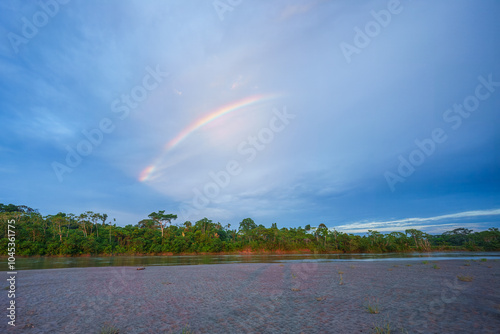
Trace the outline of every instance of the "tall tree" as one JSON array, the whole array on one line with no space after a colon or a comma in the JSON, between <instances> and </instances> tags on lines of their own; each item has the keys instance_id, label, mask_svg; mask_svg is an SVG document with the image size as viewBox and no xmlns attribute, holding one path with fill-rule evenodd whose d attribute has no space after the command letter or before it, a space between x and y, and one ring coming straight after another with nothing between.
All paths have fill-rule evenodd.
<instances>
[{"instance_id":1,"label":"tall tree","mask_svg":"<svg viewBox=\"0 0 500 334\"><path fill-rule=\"evenodd\" d=\"M81 226L84 237L87 237L87 229L86 225L88 221L88 217L86 213L83 213L78 216L78 220L80 225Z\"/></svg>"},{"instance_id":2,"label":"tall tree","mask_svg":"<svg viewBox=\"0 0 500 334\"><path fill-rule=\"evenodd\" d=\"M248 242L252 241L252 235L251 231L257 228L257 226L255 222L250 218L245 218L240 222L239 229L239 233L242 233L248 237Z\"/></svg>"},{"instance_id":3,"label":"tall tree","mask_svg":"<svg viewBox=\"0 0 500 334\"><path fill-rule=\"evenodd\" d=\"M102 216L98 213L95 213L91 211L87 211L86 213L91 222L92 225L90 226L95 226L96 230L96 236L99 237L98 232L98 221L103 219L100 217ZM92 234L92 231L91 232Z\"/></svg>"},{"instance_id":4,"label":"tall tree","mask_svg":"<svg viewBox=\"0 0 500 334\"><path fill-rule=\"evenodd\" d=\"M318 227L316 231L317 236L318 234L324 237L324 247L326 247L326 242L328 233L328 229L325 224L321 223Z\"/></svg>"},{"instance_id":5,"label":"tall tree","mask_svg":"<svg viewBox=\"0 0 500 334\"><path fill-rule=\"evenodd\" d=\"M244 232L247 232L253 229L257 228L257 226L255 222L250 218L244 218L241 223L240 221L239 229Z\"/></svg>"},{"instance_id":6,"label":"tall tree","mask_svg":"<svg viewBox=\"0 0 500 334\"><path fill-rule=\"evenodd\" d=\"M109 236L109 242L111 246L111 238L112 224L110 220ZM116 218L113 218L113 220L116 224Z\"/></svg>"},{"instance_id":7,"label":"tall tree","mask_svg":"<svg viewBox=\"0 0 500 334\"><path fill-rule=\"evenodd\" d=\"M55 224L56 233L58 234L60 238L60 242L62 242L62 230L61 228L62 224L67 222L66 215L65 213L59 212L58 214L54 215L50 215L45 218L51 221Z\"/></svg>"},{"instance_id":8,"label":"tall tree","mask_svg":"<svg viewBox=\"0 0 500 334\"><path fill-rule=\"evenodd\" d=\"M162 239L164 235L164 229L166 225L171 223L171 221L177 219L177 215L171 214L165 214L165 210L161 210L161 211L151 213L151 214L147 216L152 219L161 227Z\"/></svg>"},{"instance_id":9,"label":"tall tree","mask_svg":"<svg viewBox=\"0 0 500 334\"><path fill-rule=\"evenodd\" d=\"M409 234L414 240L415 247L419 248L418 247L418 241L422 236L423 234L424 233L416 229L408 229L404 231L407 236Z\"/></svg>"}]
</instances>

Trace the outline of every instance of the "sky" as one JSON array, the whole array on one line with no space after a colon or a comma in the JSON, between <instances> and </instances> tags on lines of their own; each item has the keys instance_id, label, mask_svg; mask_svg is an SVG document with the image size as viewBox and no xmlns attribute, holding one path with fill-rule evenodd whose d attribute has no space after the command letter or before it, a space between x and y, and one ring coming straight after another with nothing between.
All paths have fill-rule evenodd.
<instances>
[{"instance_id":1,"label":"sky","mask_svg":"<svg viewBox=\"0 0 500 334\"><path fill-rule=\"evenodd\" d=\"M387 232L416 228L431 234L464 227L477 231L500 226L500 2L493 0L422 1L250 0L137 1L57 0L27 1L7 0L0 2L0 203L24 204L46 215L62 212L78 214L89 210L108 214L119 225L135 224L157 210L179 215L176 224L206 218L236 227L247 216L263 226L293 227L322 224L346 233L363 233L370 229Z\"/></svg>"}]
</instances>

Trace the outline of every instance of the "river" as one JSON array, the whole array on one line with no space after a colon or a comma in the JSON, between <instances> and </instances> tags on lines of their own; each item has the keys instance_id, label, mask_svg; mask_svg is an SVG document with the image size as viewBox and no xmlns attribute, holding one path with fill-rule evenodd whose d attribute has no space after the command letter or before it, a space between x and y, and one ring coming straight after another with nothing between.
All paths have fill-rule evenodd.
<instances>
[{"instance_id":1,"label":"river","mask_svg":"<svg viewBox=\"0 0 500 334\"><path fill-rule=\"evenodd\" d=\"M440 252L418 253L354 254L273 254L231 255L190 255L168 256L101 256L79 257L16 257L15 270L45 269L85 267L124 266L140 267L145 266L164 266L241 263L273 263L314 262L359 261L385 261L389 260L420 261L428 260L432 261L447 260L465 260L465 261L486 259L491 260L500 260L500 252ZM0 266L0 271L7 271L7 258L3 256Z\"/></svg>"}]
</instances>

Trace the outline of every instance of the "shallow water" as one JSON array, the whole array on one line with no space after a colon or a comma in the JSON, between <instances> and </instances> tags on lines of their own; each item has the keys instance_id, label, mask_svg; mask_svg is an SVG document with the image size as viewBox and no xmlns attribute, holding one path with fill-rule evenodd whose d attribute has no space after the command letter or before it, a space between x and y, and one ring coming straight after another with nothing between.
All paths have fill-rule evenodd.
<instances>
[{"instance_id":1,"label":"shallow water","mask_svg":"<svg viewBox=\"0 0 500 334\"><path fill-rule=\"evenodd\" d=\"M63 257L59 258L47 257L16 258L16 270L45 269L82 267L127 266L141 267L139 266L165 266L188 265L217 264L242 263L277 263L310 262L363 261L386 261L390 260L419 261L429 260L433 261L442 260L478 260L482 259L493 260L500 260L500 252L430 252L428 253L396 253L374 254L279 254L252 255L193 255L171 256L111 256L79 257ZM7 258L1 258L0 271L7 271Z\"/></svg>"}]
</instances>

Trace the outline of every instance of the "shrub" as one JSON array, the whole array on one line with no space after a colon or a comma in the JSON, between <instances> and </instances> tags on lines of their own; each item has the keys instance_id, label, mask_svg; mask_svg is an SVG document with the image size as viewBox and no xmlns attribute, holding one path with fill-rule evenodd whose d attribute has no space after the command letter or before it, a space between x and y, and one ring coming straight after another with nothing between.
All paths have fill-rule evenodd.
<instances>
[{"instance_id":1,"label":"shrub","mask_svg":"<svg viewBox=\"0 0 500 334\"><path fill-rule=\"evenodd\" d=\"M102 330L101 328L100 334L119 334L119 329L117 329L112 326L105 326Z\"/></svg>"},{"instance_id":2,"label":"shrub","mask_svg":"<svg viewBox=\"0 0 500 334\"><path fill-rule=\"evenodd\" d=\"M467 282L471 282L473 279L473 277L471 276L458 275L457 278L461 281Z\"/></svg>"},{"instance_id":3,"label":"shrub","mask_svg":"<svg viewBox=\"0 0 500 334\"><path fill-rule=\"evenodd\" d=\"M367 310L370 314L377 314L380 312L378 302L379 301L374 299L370 302L369 300L365 305L365 306Z\"/></svg>"}]
</instances>

